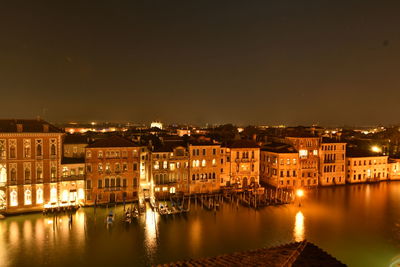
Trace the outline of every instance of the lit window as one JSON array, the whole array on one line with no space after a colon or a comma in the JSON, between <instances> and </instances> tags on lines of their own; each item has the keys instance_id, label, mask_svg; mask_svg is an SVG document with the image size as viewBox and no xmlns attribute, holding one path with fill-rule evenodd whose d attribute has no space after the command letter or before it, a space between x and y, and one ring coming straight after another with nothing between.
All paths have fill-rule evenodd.
<instances>
[{"instance_id":1,"label":"lit window","mask_svg":"<svg viewBox=\"0 0 400 267\"><path fill-rule=\"evenodd\" d=\"M317 156L318 154L318 150L313 150L313 155Z\"/></svg>"},{"instance_id":2,"label":"lit window","mask_svg":"<svg viewBox=\"0 0 400 267\"><path fill-rule=\"evenodd\" d=\"M164 161L163 164L163 169L167 169L168 168L168 164L167 161Z\"/></svg>"},{"instance_id":3,"label":"lit window","mask_svg":"<svg viewBox=\"0 0 400 267\"><path fill-rule=\"evenodd\" d=\"M175 193L175 187L171 187L170 189L170 193L173 194Z\"/></svg>"},{"instance_id":4,"label":"lit window","mask_svg":"<svg viewBox=\"0 0 400 267\"><path fill-rule=\"evenodd\" d=\"M43 192L42 188L38 188L36 191L36 203L38 204L42 204L43 202Z\"/></svg>"},{"instance_id":5,"label":"lit window","mask_svg":"<svg viewBox=\"0 0 400 267\"><path fill-rule=\"evenodd\" d=\"M159 169L159 163L157 160L154 164L154 169L157 170Z\"/></svg>"},{"instance_id":6,"label":"lit window","mask_svg":"<svg viewBox=\"0 0 400 267\"><path fill-rule=\"evenodd\" d=\"M213 159L212 161L212 165L215 166L216 166L216 159Z\"/></svg>"},{"instance_id":7,"label":"lit window","mask_svg":"<svg viewBox=\"0 0 400 267\"><path fill-rule=\"evenodd\" d=\"M31 196L32 198L31 190L27 189L26 189L24 193L24 204L26 205L30 205L32 204L32 200Z\"/></svg>"},{"instance_id":8,"label":"lit window","mask_svg":"<svg viewBox=\"0 0 400 267\"><path fill-rule=\"evenodd\" d=\"M158 188L157 186L155 189L156 192L159 192L160 190L159 186Z\"/></svg>"},{"instance_id":9,"label":"lit window","mask_svg":"<svg viewBox=\"0 0 400 267\"><path fill-rule=\"evenodd\" d=\"M299 150L299 156L302 157L307 157L308 153L308 151L306 150Z\"/></svg>"},{"instance_id":10,"label":"lit window","mask_svg":"<svg viewBox=\"0 0 400 267\"><path fill-rule=\"evenodd\" d=\"M163 187L162 190L163 191L165 192L168 191L168 187Z\"/></svg>"},{"instance_id":11,"label":"lit window","mask_svg":"<svg viewBox=\"0 0 400 267\"><path fill-rule=\"evenodd\" d=\"M81 187L79 190L78 188L78 199L80 200L84 200L85 196L84 198L84 191Z\"/></svg>"},{"instance_id":12,"label":"lit window","mask_svg":"<svg viewBox=\"0 0 400 267\"><path fill-rule=\"evenodd\" d=\"M206 160L203 159L201 165L203 167L207 166L206 165Z\"/></svg>"},{"instance_id":13,"label":"lit window","mask_svg":"<svg viewBox=\"0 0 400 267\"><path fill-rule=\"evenodd\" d=\"M68 190L63 190L62 196L62 200L63 202L67 202L68 200Z\"/></svg>"},{"instance_id":14,"label":"lit window","mask_svg":"<svg viewBox=\"0 0 400 267\"><path fill-rule=\"evenodd\" d=\"M18 206L18 197L16 189L13 189L10 193L10 206Z\"/></svg>"},{"instance_id":15,"label":"lit window","mask_svg":"<svg viewBox=\"0 0 400 267\"><path fill-rule=\"evenodd\" d=\"M170 170L173 170L171 171L175 170L175 164L174 163L170 163Z\"/></svg>"},{"instance_id":16,"label":"lit window","mask_svg":"<svg viewBox=\"0 0 400 267\"><path fill-rule=\"evenodd\" d=\"M57 201L57 190L54 186L52 189L51 187L50 194L50 200L52 203L56 203Z\"/></svg>"}]
</instances>

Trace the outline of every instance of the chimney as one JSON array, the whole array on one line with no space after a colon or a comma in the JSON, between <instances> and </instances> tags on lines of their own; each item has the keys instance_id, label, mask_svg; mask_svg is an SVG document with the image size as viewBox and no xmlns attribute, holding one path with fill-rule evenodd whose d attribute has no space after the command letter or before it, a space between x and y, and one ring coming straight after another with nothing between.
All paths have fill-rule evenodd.
<instances>
[{"instance_id":1,"label":"chimney","mask_svg":"<svg viewBox=\"0 0 400 267\"><path fill-rule=\"evenodd\" d=\"M43 132L48 133L49 131L49 125L47 124L43 124Z\"/></svg>"},{"instance_id":2,"label":"chimney","mask_svg":"<svg viewBox=\"0 0 400 267\"><path fill-rule=\"evenodd\" d=\"M17 125L16 123L17 128L17 132L21 133L22 131L23 133L23 124L18 123Z\"/></svg>"}]
</instances>

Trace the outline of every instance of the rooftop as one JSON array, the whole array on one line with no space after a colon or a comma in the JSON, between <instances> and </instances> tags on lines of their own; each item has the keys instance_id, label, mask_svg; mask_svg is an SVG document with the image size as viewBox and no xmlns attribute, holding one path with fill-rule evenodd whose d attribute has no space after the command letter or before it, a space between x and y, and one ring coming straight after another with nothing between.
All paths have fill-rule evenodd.
<instances>
[{"instance_id":1,"label":"rooftop","mask_svg":"<svg viewBox=\"0 0 400 267\"><path fill-rule=\"evenodd\" d=\"M25 133L63 133L62 130L47 122L43 120L39 119L0 119L0 132L5 133L16 133L20 132Z\"/></svg>"},{"instance_id":2,"label":"rooftop","mask_svg":"<svg viewBox=\"0 0 400 267\"><path fill-rule=\"evenodd\" d=\"M214 257L198 259L192 259L168 264L160 265L159 266L171 267L180 266L264 266L268 267L289 266L313 266L340 267L345 265L315 245L306 241L301 241L275 247L258 249L242 252L236 252L231 254L227 254Z\"/></svg>"},{"instance_id":3,"label":"rooftop","mask_svg":"<svg viewBox=\"0 0 400 267\"><path fill-rule=\"evenodd\" d=\"M87 146L89 148L97 148L116 147L136 147L140 146L131 141L123 137L116 135L112 135L114 136L107 137L103 139L99 139L95 141Z\"/></svg>"},{"instance_id":4,"label":"rooftop","mask_svg":"<svg viewBox=\"0 0 400 267\"><path fill-rule=\"evenodd\" d=\"M297 153L297 150L292 146L288 144L275 142L274 142L266 144L266 145L260 149L263 151L266 151L278 153Z\"/></svg>"}]
</instances>

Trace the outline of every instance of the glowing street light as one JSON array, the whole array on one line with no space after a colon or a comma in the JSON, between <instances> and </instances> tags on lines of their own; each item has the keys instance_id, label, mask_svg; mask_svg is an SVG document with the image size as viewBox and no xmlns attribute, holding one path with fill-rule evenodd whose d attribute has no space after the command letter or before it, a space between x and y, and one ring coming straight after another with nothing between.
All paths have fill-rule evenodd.
<instances>
[{"instance_id":1,"label":"glowing street light","mask_svg":"<svg viewBox=\"0 0 400 267\"><path fill-rule=\"evenodd\" d=\"M304 195L304 190L302 189L298 189L296 192L296 194L299 199L299 208L301 205L301 200Z\"/></svg>"}]
</instances>

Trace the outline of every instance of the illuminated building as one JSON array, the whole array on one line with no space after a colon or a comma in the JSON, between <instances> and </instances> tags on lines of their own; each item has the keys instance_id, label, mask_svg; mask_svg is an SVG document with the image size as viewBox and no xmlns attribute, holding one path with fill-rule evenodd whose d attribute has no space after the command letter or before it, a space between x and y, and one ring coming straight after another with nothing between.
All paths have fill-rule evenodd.
<instances>
[{"instance_id":1,"label":"illuminated building","mask_svg":"<svg viewBox=\"0 0 400 267\"><path fill-rule=\"evenodd\" d=\"M288 144L290 144L298 151L299 159L298 166L299 164L299 177L301 186L313 187L318 185L319 169L319 159L320 137L315 137L303 136L301 137L286 137L285 140Z\"/></svg>"},{"instance_id":2,"label":"illuminated building","mask_svg":"<svg viewBox=\"0 0 400 267\"><path fill-rule=\"evenodd\" d=\"M154 188L155 197L165 197L171 194L182 193L187 193L189 190L188 184L189 170L189 160L188 153L185 146L183 144L175 143L168 143L155 150L151 153L151 171L152 181Z\"/></svg>"},{"instance_id":3,"label":"illuminated building","mask_svg":"<svg viewBox=\"0 0 400 267\"><path fill-rule=\"evenodd\" d=\"M139 166L140 160L140 147L129 140L115 135L107 138L97 140L86 147L85 168L86 166L86 204L91 205L105 203L111 203L136 200L138 199L139 188L140 170Z\"/></svg>"},{"instance_id":4,"label":"illuminated building","mask_svg":"<svg viewBox=\"0 0 400 267\"><path fill-rule=\"evenodd\" d=\"M61 130L42 120L18 120L6 119L0 121L0 203L0 207L7 213L13 213L34 211L38 211L51 204L58 205L61 196L59 192L60 180L60 167L62 151L61 146L63 134Z\"/></svg>"},{"instance_id":5,"label":"illuminated building","mask_svg":"<svg viewBox=\"0 0 400 267\"><path fill-rule=\"evenodd\" d=\"M218 191L220 188L220 167L221 169L220 161L221 145L207 141L201 142L191 142L188 147L189 157L189 193L204 193Z\"/></svg>"},{"instance_id":6,"label":"illuminated building","mask_svg":"<svg viewBox=\"0 0 400 267\"><path fill-rule=\"evenodd\" d=\"M346 148L346 143L340 142L334 139L323 138L319 151L320 166L319 167L320 171L319 180L319 185L322 186L336 185L345 184L346 175L345 170Z\"/></svg>"},{"instance_id":7,"label":"illuminated building","mask_svg":"<svg viewBox=\"0 0 400 267\"><path fill-rule=\"evenodd\" d=\"M400 180L400 159L396 158L397 159L390 158L388 161L388 179L391 180Z\"/></svg>"},{"instance_id":8,"label":"illuminated building","mask_svg":"<svg viewBox=\"0 0 400 267\"><path fill-rule=\"evenodd\" d=\"M153 122L151 122L150 128L157 128L161 130L163 129L163 124L161 122L157 121Z\"/></svg>"},{"instance_id":9,"label":"illuminated building","mask_svg":"<svg viewBox=\"0 0 400 267\"><path fill-rule=\"evenodd\" d=\"M251 186L255 186L259 184L260 176L260 148L253 140L236 140L221 149L222 152L221 159L215 159L221 162L221 186L235 185L239 188L245 188Z\"/></svg>"},{"instance_id":10,"label":"illuminated building","mask_svg":"<svg viewBox=\"0 0 400 267\"><path fill-rule=\"evenodd\" d=\"M388 156L385 156L378 154L365 151L353 150L354 151L349 150L347 154L346 163L346 182L349 183L377 182L384 180L387 180L389 171L388 170Z\"/></svg>"},{"instance_id":11,"label":"illuminated building","mask_svg":"<svg viewBox=\"0 0 400 267\"><path fill-rule=\"evenodd\" d=\"M261 179L263 182L278 188L292 188L301 187L301 179L299 179L299 155L297 150L295 150L293 146L287 144L279 143L270 143L261 149L261 156L260 169Z\"/></svg>"}]
</instances>

